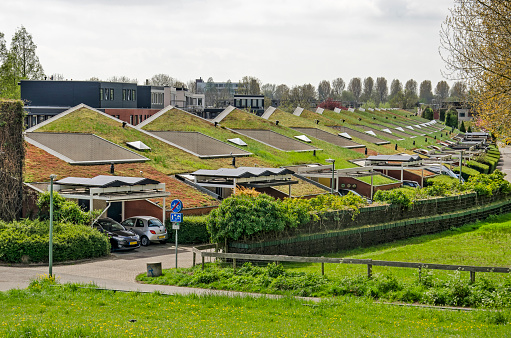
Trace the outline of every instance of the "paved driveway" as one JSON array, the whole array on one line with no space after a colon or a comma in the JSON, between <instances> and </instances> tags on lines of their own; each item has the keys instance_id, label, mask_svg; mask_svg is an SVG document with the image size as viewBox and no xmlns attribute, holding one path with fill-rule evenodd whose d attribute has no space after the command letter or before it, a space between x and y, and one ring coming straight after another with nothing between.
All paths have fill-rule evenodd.
<instances>
[{"instance_id":1,"label":"paved driveway","mask_svg":"<svg viewBox=\"0 0 511 338\"><path fill-rule=\"evenodd\" d=\"M109 257L96 260L85 261L72 264L57 264L53 266L53 274L60 278L61 282L82 282L87 283L92 281L96 283L100 286L106 286L106 283L111 286L115 286L115 282L122 283L128 283L139 285L135 283L135 278L139 273L146 272L146 264L152 262L161 262L164 269L175 267L175 247L170 244L153 244L147 247L142 247L133 251L112 253ZM43 274L48 274L48 266L20 266L0 266L0 290L7 290L13 288L23 288L27 286L31 279ZM192 255L191 246L178 246L178 267L190 267L192 264Z\"/></svg>"}]
</instances>

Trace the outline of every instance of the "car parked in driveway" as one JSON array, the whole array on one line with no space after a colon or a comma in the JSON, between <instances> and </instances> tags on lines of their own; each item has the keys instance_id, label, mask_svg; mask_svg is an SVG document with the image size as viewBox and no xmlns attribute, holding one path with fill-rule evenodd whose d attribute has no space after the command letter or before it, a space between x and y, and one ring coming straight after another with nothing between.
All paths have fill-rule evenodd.
<instances>
[{"instance_id":1,"label":"car parked in driveway","mask_svg":"<svg viewBox=\"0 0 511 338\"><path fill-rule=\"evenodd\" d=\"M132 250L140 247L140 237L135 232L128 230L122 225L114 220L110 218L100 218L94 222L94 228L108 236L110 240L111 246L112 251L117 250Z\"/></svg>"},{"instance_id":2,"label":"car parked in driveway","mask_svg":"<svg viewBox=\"0 0 511 338\"><path fill-rule=\"evenodd\" d=\"M168 234L166 228L159 219L151 216L135 216L127 219L120 223L128 229L131 230L140 236L141 245L146 246L150 244L150 242L158 242L163 243L168 239Z\"/></svg>"}]
</instances>

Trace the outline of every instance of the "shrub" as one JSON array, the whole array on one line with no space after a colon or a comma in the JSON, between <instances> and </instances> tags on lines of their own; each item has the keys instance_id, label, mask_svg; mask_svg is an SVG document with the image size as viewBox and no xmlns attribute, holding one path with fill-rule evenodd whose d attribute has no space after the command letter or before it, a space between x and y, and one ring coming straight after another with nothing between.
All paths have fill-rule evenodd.
<instances>
[{"instance_id":1,"label":"shrub","mask_svg":"<svg viewBox=\"0 0 511 338\"><path fill-rule=\"evenodd\" d=\"M207 228L207 216L184 216L182 222L178 231L178 239L179 243L184 244L189 244L208 243L210 238ZM175 242L175 230L172 230L172 224L168 218L165 225L169 234L168 242Z\"/></svg>"},{"instance_id":2,"label":"shrub","mask_svg":"<svg viewBox=\"0 0 511 338\"><path fill-rule=\"evenodd\" d=\"M282 231L287 227L292 228L297 226L300 221L307 221L310 219L305 217L306 213L302 206L298 205L288 206L268 195L261 194L254 197L245 195L237 195L224 199L218 208L212 211L207 218L208 223L207 227L213 242L222 243L227 240L236 240L250 236L260 232Z\"/></svg>"},{"instance_id":3,"label":"shrub","mask_svg":"<svg viewBox=\"0 0 511 338\"><path fill-rule=\"evenodd\" d=\"M23 220L19 222L7 223L0 222L0 260L5 262L16 263L24 261L39 262L48 262L49 232L49 221L32 220ZM108 238L96 230L89 226L66 223L59 223L54 225L53 234L53 259L55 262L98 257L108 255L110 251L110 243Z\"/></svg>"},{"instance_id":4,"label":"shrub","mask_svg":"<svg viewBox=\"0 0 511 338\"><path fill-rule=\"evenodd\" d=\"M397 188L399 189L383 190L379 190L375 193L373 197L373 201L378 202L384 202L392 204L397 204L402 206L408 208L412 206L415 199L416 190L420 189L406 188Z\"/></svg>"},{"instance_id":5,"label":"shrub","mask_svg":"<svg viewBox=\"0 0 511 338\"><path fill-rule=\"evenodd\" d=\"M495 170L492 174L486 175L482 174L478 174L470 177L466 184L467 188L472 189L480 195L492 195L496 193L509 194L511 191L511 185L508 181L504 179L504 174L498 170Z\"/></svg>"},{"instance_id":6,"label":"shrub","mask_svg":"<svg viewBox=\"0 0 511 338\"><path fill-rule=\"evenodd\" d=\"M472 176L478 175L479 173L477 170L466 167L468 166L463 166L462 168L462 172L461 174L464 180L466 181ZM457 174L460 172L459 167L454 167L452 171Z\"/></svg>"},{"instance_id":7,"label":"shrub","mask_svg":"<svg viewBox=\"0 0 511 338\"><path fill-rule=\"evenodd\" d=\"M95 216L100 214L100 211L96 211L92 213L83 211L76 202L66 199L56 192L53 192L53 204L54 220L57 222L67 222L77 224L91 224ZM38 217L43 220L49 220L50 198L50 192L45 192L40 194L37 203L39 210Z\"/></svg>"},{"instance_id":8,"label":"shrub","mask_svg":"<svg viewBox=\"0 0 511 338\"><path fill-rule=\"evenodd\" d=\"M473 169L477 170L480 173L485 174L489 174L490 168L490 166L473 160L471 160L466 162L466 166Z\"/></svg>"}]
</instances>

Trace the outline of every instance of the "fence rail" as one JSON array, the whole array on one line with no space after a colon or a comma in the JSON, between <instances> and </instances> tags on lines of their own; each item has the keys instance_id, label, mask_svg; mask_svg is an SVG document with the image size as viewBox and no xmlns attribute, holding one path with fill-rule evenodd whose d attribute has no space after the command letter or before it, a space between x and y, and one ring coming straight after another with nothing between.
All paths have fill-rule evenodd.
<instances>
[{"instance_id":1,"label":"fence rail","mask_svg":"<svg viewBox=\"0 0 511 338\"><path fill-rule=\"evenodd\" d=\"M419 273L424 269L454 271L465 271L470 272L471 281L475 282L475 272L511 273L511 268L507 267L491 267L477 266L459 265L437 264L414 262L408 262L386 261L367 259L338 258L318 257L286 256L288 255L262 255L234 253L219 253L215 244L211 244L193 248L193 262L194 266L196 254L200 254L202 258L202 269L204 269L204 257L210 257L228 259L232 259L234 269L236 269L236 260L257 261L286 262L313 263L321 263L322 274L324 275L324 263L339 264L352 264L367 265L368 278L372 278L372 266L390 267L411 268L419 269ZM215 248L215 252L200 251Z\"/></svg>"}]
</instances>

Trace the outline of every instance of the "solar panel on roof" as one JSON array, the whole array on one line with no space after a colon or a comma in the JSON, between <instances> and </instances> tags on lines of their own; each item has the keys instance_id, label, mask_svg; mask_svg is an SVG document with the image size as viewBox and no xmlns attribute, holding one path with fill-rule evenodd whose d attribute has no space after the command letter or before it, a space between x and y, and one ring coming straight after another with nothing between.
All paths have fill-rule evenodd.
<instances>
[{"instance_id":1,"label":"solar panel on roof","mask_svg":"<svg viewBox=\"0 0 511 338\"><path fill-rule=\"evenodd\" d=\"M394 129L404 132L404 129L401 127L397 127Z\"/></svg>"},{"instance_id":2,"label":"solar panel on roof","mask_svg":"<svg viewBox=\"0 0 511 338\"><path fill-rule=\"evenodd\" d=\"M392 134L392 131L391 130L386 128L387 129L383 129L381 130L387 133Z\"/></svg>"},{"instance_id":3,"label":"solar panel on roof","mask_svg":"<svg viewBox=\"0 0 511 338\"><path fill-rule=\"evenodd\" d=\"M405 127L411 130L413 130L415 129L411 126L407 126Z\"/></svg>"},{"instance_id":4,"label":"solar panel on roof","mask_svg":"<svg viewBox=\"0 0 511 338\"><path fill-rule=\"evenodd\" d=\"M344 132L340 133L338 135L351 140L352 138L348 133Z\"/></svg>"},{"instance_id":5,"label":"solar panel on roof","mask_svg":"<svg viewBox=\"0 0 511 338\"><path fill-rule=\"evenodd\" d=\"M373 136L377 136L373 131L369 130L370 131L366 131L364 132Z\"/></svg>"}]
</instances>

